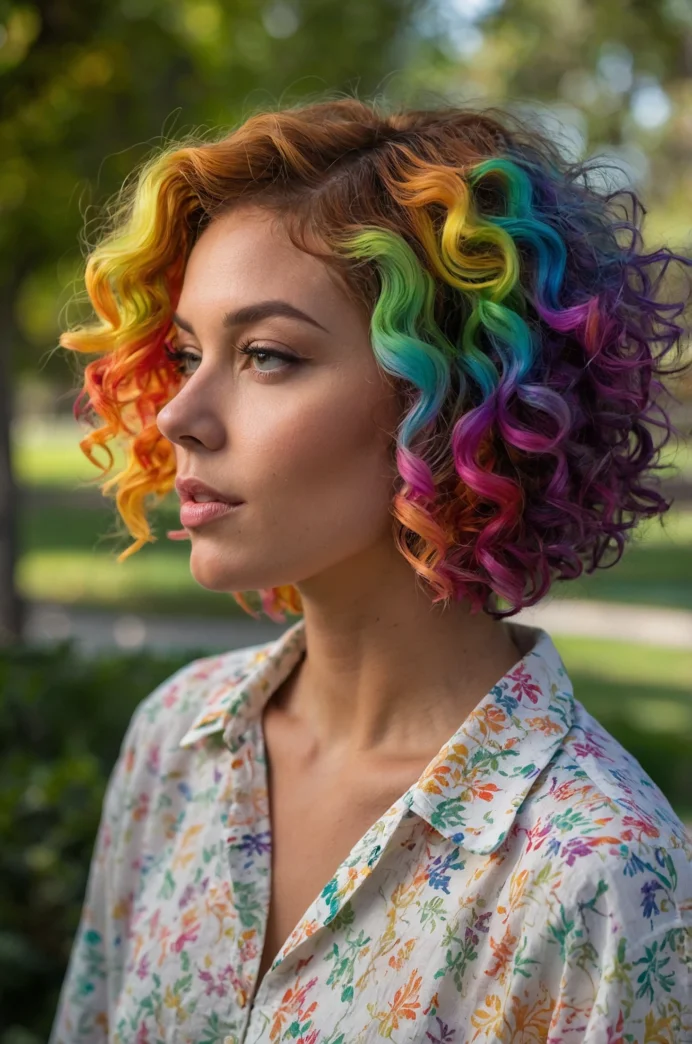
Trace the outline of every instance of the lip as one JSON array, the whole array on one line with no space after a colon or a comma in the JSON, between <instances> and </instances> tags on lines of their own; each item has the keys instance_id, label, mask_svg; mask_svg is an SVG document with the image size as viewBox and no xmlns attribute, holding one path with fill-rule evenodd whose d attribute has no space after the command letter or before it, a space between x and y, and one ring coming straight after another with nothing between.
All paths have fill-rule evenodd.
<instances>
[{"instance_id":1,"label":"lip","mask_svg":"<svg viewBox=\"0 0 692 1044\"><path fill-rule=\"evenodd\" d=\"M243 503L242 499L234 494L225 494L211 486L192 476L186 477L179 476L174 483L182 504L193 500L195 495L204 495L211 498L213 502L219 502L234 505Z\"/></svg>"},{"instance_id":2,"label":"lip","mask_svg":"<svg viewBox=\"0 0 692 1044\"><path fill-rule=\"evenodd\" d=\"M242 502L233 504L221 501L212 501L198 503L190 499L183 502L180 509L180 524L187 528L195 528L226 515L237 511L244 506Z\"/></svg>"}]
</instances>

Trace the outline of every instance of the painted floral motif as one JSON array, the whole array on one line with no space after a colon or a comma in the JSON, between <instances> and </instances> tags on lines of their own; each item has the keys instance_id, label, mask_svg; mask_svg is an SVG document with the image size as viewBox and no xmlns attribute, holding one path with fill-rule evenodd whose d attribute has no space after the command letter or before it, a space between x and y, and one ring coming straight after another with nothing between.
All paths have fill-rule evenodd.
<instances>
[{"instance_id":1,"label":"painted floral motif","mask_svg":"<svg viewBox=\"0 0 692 1044\"><path fill-rule=\"evenodd\" d=\"M402 1044L571 1044L674 1044L692 1040L692 845L666 800L634 759L575 700L563 663L547 632L511 623L522 657L465 720L414 784L367 831L313 901L275 959L254 997L269 904L271 837L261 708L306 650L304 624L299 619L278 641L196 660L163 682L135 712L108 788L83 911L49 1044L364 1044L383 1039ZM301 859L310 860L310 837L306 837Z\"/></svg>"}]
</instances>

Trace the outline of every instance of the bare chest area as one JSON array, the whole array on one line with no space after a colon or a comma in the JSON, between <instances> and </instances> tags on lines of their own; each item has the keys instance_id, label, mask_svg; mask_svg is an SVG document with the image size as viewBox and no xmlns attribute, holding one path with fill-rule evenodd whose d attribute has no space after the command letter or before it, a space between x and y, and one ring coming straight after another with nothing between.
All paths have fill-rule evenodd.
<instances>
[{"instance_id":1,"label":"bare chest area","mask_svg":"<svg viewBox=\"0 0 692 1044\"><path fill-rule=\"evenodd\" d=\"M419 777L428 762L389 769L333 775L323 769L307 769L296 761L286 736L269 715L263 722L268 765L269 801L272 830L271 901L266 935L258 977L258 985L285 942L353 847L371 827Z\"/></svg>"}]
</instances>

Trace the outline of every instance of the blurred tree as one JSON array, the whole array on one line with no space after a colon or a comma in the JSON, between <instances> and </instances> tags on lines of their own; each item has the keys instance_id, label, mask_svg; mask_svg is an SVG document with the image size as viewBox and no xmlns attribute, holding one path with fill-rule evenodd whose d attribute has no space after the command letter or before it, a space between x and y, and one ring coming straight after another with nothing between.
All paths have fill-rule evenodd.
<instances>
[{"instance_id":1,"label":"blurred tree","mask_svg":"<svg viewBox=\"0 0 692 1044\"><path fill-rule=\"evenodd\" d=\"M515 107L529 111L548 123L570 158L579 159L596 154L616 163L622 171L611 171L613 185L627 185L643 192L649 214L645 227L650 241L665 242L692 249L692 3L688 0L494 0L436 0L421 23L421 34L432 36L429 51L420 46L416 52L423 62L409 70L409 82L444 91L457 100L475 99L500 104L510 98Z\"/></svg>"},{"instance_id":2,"label":"blurred tree","mask_svg":"<svg viewBox=\"0 0 692 1044\"><path fill-rule=\"evenodd\" d=\"M13 519L14 485L9 466L9 377L39 371L63 384L73 360L64 353L47 354L65 324L60 315L83 271L80 248L96 237L100 207L152 148L189 130L230 126L262 104L288 103L327 88L422 102L444 95L453 100L500 104L507 100L548 117L566 152L577 159L597 151L622 169L613 179L643 192L649 209L647 238L689 248L692 177L692 5L689 0L485 0L351 0L346 6L327 0L46 0L33 4L0 0L0 304L0 378L5 396L0 398L0 638L21 633L19 608L12 581L15 556ZM74 397L70 388L61 399L64 406Z\"/></svg>"},{"instance_id":3,"label":"blurred tree","mask_svg":"<svg viewBox=\"0 0 692 1044\"><path fill-rule=\"evenodd\" d=\"M0 343L2 396L0 400L0 642L21 636L21 609L13 581L16 556L15 486L10 463L11 378L39 369L64 385L69 363L65 352L46 355L64 324L59 318L84 268L79 245L88 246L92 228L83 225L91 207L97 210L155 145L190 129L231 125L258 105L292 101L324 89L377 91L424 0L351 0L347 6L318 0L256 2L249 0L47 0L34 4L0 1L0 148L4 159L0 175Z\"/></svg>"}]
</instances>

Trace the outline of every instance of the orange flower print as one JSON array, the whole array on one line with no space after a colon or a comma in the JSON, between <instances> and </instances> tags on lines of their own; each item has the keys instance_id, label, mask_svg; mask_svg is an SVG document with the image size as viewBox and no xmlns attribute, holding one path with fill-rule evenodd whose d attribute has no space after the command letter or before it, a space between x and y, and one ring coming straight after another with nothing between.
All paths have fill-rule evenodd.
<instances>
[{"instance_id":1,"label":"orange flower print","mask_svg":"<svg viewBox=\"0 0 692 1044\"><path fill-rule=\"evenodd\" d=\"M388 963L392 967L398 970L402 968L404 964L409 958L415 946L415 939L410 939L401 947L399 949L396 954L391 956Z\"/></svg>"},{"instance_id":2,"label":"orange flower print","mask_svg":"<svg viewBox=\"0 0 692 1044\"><path fill-rule=\"evenodd\" d=\"M534 717L527 720L527 724L532 728L546 735L550 735L559 734L562 730L562 726L560 722L552 718L548 715L543 716Z\"/></svg>"},{"instance_id":3,"label":"orange flower print","mask_svg":"<svg viewBox=\"0 0 692 1044\"><path fill-rule=\"evenodd\" d=\"M472 1040L476 1040L481 1035L494 1041L500 1042L506 1039L506 1027L504 1023L504 1017L503 1006L499 996L495 994L490 994L485 996L485 1006L475 1010L471 1016L471 1023L475 1030Z\"/></svg>"},{"instance_id":4,"label":"orange flower print","mask_svg":"<svg viewBox=\"0 0 692 1044\"><path fill-rule=\"evenodd\" d=\"M420 1008L418 997L423 978L415 968L410 974L408 982L397 990L388 1012L376 1012L372 1010L374 1006L369 1004L368 1009L373 1017L380 1022L378 1029L379 1035L385 1038L391 1039L393 1031L399 1028L400 1019L413 1020L417 1019L416 1010Z\"/></svg>"},{"instance_id":5,"label":"orange flower print","mask_svg":"<svg viewBox=\"0 0 692 1044\"><path fill-rule=\"evenodd\" d=\"M499 943L491 935L488 941L494 957L485 971L486 976L499 979L500 985L504 985L506 974L516 946L517 938L508 927Z\"/></svg>"}]
</instances>

